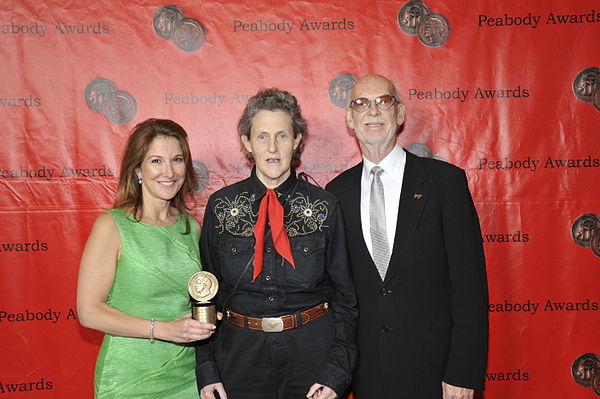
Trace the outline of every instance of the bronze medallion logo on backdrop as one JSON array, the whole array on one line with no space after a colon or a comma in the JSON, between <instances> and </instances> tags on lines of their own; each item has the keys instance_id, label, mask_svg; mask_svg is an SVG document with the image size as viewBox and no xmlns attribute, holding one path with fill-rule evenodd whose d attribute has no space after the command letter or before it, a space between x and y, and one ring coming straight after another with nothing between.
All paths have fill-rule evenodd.
<instances>
[{"instance_id":1,"label":"bronze medallion logo on backdrop","mask_svg":"<svg viewBox=\"0 0 600 399\"><path fill-rule=\"evenodd\" d=\"M589 248L598 257L600 257L600 218L597 214L587 213L589 214L584 214L578 217L573 224L571 230L571 234L573 239L576 244L584 248Z\"/></svg>"},{"instance_id":2,"label":"bronze medallion logo on backdrop","mask_svg":"<svg viewBox=\"0 0 600 399\"><path fill-rule=\"evenodd\" d=\"M125 124L131 121L137 112L137 103L134 97L128 92L121 90L116 90L107 104L105 113L106 117L114 124Z\"/></svg>"},{"instance_id":3,"label":"bronze medallion logo on backdrop","mask_svg":"<svg viewBox=\"0 0 600 399\"><path fill-rule=\"evenodd\" d=\"M600 397L600 356L594 353L586 353L577 357L573 363L571 368L572 376L576 383L586 388L591 388L596 395Z\"/></svg>"},{"instance_id":4,"label":"bronze medallion logo on backdrop","mask_svg":"<svg viewBox=\"0 0 600 399\"><path fill-rule=\"evenodd\" d=\"M573 90L575 97L586 103L592 103L596 110L600 112L600 69L596 67L591 67L584 69L577 74L573 82Z\"/></svg>"},{"instance_id":5,"label":"bronze medallion logo on backdrop","mask_svg":"<svg viewBox=\"0 0 600 399\"><path fill-rule=\"evenodd\" d=\"M349 104L350 100L350 92L352 87L357 80L356 76L352 74L348 73L341 73L331 80L328 90L330 101L335 105L340 108L347 108Z\"/></svg>"},{"instance_id":6,"label":"bronze medallion logo on backdrop","mask_svg":"<svg viewBox=\"0 0 600 399\"><path fill-rule=\"evenodd\" d=\"M111 80L103 78L98 78L91 81L86 87L84 93L84 98L89 108L95 112L103 114L105 111L110 98L117 89L116 85Z\"/></svg>"},{"instance_id":7,"label":"bronze medallion logo on backdrop","mask_svg":"<svg viewBox=\"0 0 600 399\"><path fill-rule=\"evenodd\" d=\"M422 44L428 47L434 48L442 46L448 39L450 34L450 28L448 20L443 15L435 13L431 13L422 17L421 18L417 27L417 37Z\"/></svg>"},{"instance_id":8,"label":"bronze medallion logo on backdrop","mask_svg":"<svg viewBox=\"0 0 600 399\"><path fill-rule=\"evenodd\" d=\"M192 318L207 323L216 324L216 305L210 301L217 293L219 285L217 279L212 273L205 271L200 271L191 276L188 283L188 291L192 299Z\"/></svg>"},{"instance_id":9,"label":"bronze medallion logo on backdrop","mask_svg":"<svg viewBox=\"0 0 600 399\"><path fill-rule=\"evenodd\" d=\"M107 119L111 122L119 125L128 123L133 119L137 112L137 103L134 97L129 93L122 90L118 90L116 85L111 80L104 78L96 78L87 85L84 91L84 99L88 107L95 112L104 114Z\"/></svg>"},{"instance_id":10,"label":"bronze medallion logo on backdrop","mask_svg":"<svg viewBox=\"0 0 600 399\"><path fill-rule=\"evenodd\" d=\"M195 193L200 193L204 191L208 185L210 176L208 168L202 163L193 159L192 163L195 170L197 174L197 187Z\"/></svg>"},{"instance_id":11,"label":"bronze medallion logo on backdrop","mask_svg":"<svg viewBox=\"0 0 600 399\"><path fill-rule=\"evenodd\" d=\"M407 34L413 36L417 35L417 28L419 21L422 16L430 14L431 12L430 8L424 3L418 0L411 0L403 5L398 12L398 23L401 29Z\"/></svg>"},{"instance_id":12,"label":"bronze medallion logo on backdrop","mask_svg":"<svg viewBox=\"0 0 600 399\"><path fill-rule=\"evenodd\" d=\"M165 5L158 10L155 14L153 20L153 26L155 31L157 35L163 39L167 40L171 40L173 34L175 23L185 18L185 14L178 6L172 5Z\"/></svg>"},{"instance_id":13,"label":"bronze medallion logo on backdrop","mask_svg":"<svg viewBox=\"0 0 600 399\"><path fill-rule=\"evenodd\" d=\"M592 387L591 387L596 396L600 397L600 372L597 372L592 381Z\"/></svg>"},{"instance_id":14,"label":"bronze medallion logo on backdrop","mask_svg":"<svg viewBox=\"0 0 600 399\"><path fill-rule=\"evenodd\" d=\"M197 19L186 17L185 13L176 5L165 5L158 9L153 18L153 25L155 33L163 39L173 41L176 46L180 49L187 52L192 52L198 50L204 43L206 39L206 33L203 25Z\"/></svg>"},{"instance_id":15,"label":"bronze medallion logo on backdrop","mask_svg":"<svg viewBox=\"0 0 600 399\"><path fill-rule=\"evenodd\" d=\"M596 109L596 110L600 112L600 88L597 88L594 92L592 96L592 103Z\"/></svg>"},{"instance_id":16,"label":"bronze medallion logo on backdrop","mask_svg":"<svg viewBox=\"0 0 600 399\"><path fill-rule=\"evenodd\" d=\"M600 228L599 228L595 230L595 231L590 242L590 247L592 251L596 256L600 258Z\"/></svg>"},{"instance_id":17,"label":"bronze medallion logo on backdrop","mask_svg":"<svg viewBox=\"0 0 600 399\"><path fill-rule=\"evenodd\" d=\"M430 7L420 0L411 0L403 5L400 9L397 16L398 24L402 31L411 36L417 36L420 42L427 47L434 48L439 47L446 43L450 35L450 26L448 21L443 15L436 13L432 13Z\"/></svg>"}]
</instances>

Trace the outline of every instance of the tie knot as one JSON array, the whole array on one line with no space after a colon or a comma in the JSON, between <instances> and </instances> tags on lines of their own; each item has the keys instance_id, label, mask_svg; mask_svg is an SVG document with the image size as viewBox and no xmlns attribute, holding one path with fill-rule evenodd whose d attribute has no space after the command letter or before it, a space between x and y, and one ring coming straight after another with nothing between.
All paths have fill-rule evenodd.
<instances>
[{"instance_id":1,"label":"tie knot","mask_svg":"<svg viewBox=\"0 0 600 399\"><path fill-rule=\"evenodd\" d=\"M270 199L277 200L277 194L273 189L269 188L266 191L265 196Z\"/></svg>"},{"instance_id":2,"label":"tie knot","mask_svg":"<svg viewBox=\"0 0 600 399\"><path fill-rule=\"evenodd\" d=\"M374 176L376 178L380 177L380 176L384 171L381 167L377 166L374 166L371 170L371 172Z\"/></svg>"}]
</instances>

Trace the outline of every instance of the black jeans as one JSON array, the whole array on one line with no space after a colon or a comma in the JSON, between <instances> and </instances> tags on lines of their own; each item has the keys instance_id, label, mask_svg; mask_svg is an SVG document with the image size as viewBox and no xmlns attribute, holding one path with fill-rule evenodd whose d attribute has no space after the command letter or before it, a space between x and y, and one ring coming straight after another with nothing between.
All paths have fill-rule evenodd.
<instances>
[{"instance_id":1,"label":"black jeans","mask_svg":"<svg viewBox=\"0 0 600 399\"><path fill-rule=\"evenodd\" d=\"M278 332L265 332L246 329L224 321L220 327L220 336L216 344L215 355L220 374L229 399L304 399L310 387L318 381L318 377L329 359L332 338L333 312L329 312L321 317L295 329Z\"/></svg>"}]
</instances>

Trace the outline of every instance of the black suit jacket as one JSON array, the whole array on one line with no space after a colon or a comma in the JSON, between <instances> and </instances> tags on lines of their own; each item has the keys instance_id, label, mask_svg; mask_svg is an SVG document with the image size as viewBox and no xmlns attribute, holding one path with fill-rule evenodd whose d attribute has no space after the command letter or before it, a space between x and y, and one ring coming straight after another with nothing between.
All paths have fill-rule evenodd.
<instances>
[{"instance_id":1,"label":"black suit jacket","mask_svg":"<svg viewBox=\"0 0 600 399\"><path fill-rule=\"evenodd\" d=\"M359 360L352 387L356 399L441 398L441 381L458 386L483 390L483 380L487 358L487 340L488 334L487 307L488 301L484 254L479 223L464 171L445 162L417 157L408 152L401 194L396 232L389 266L384 282L380 278L363 238L360 215L361 163L339 175L327 185L327 189L339 198L345 219L349 255L359 303Z\"/></svg>"}]
</instances>

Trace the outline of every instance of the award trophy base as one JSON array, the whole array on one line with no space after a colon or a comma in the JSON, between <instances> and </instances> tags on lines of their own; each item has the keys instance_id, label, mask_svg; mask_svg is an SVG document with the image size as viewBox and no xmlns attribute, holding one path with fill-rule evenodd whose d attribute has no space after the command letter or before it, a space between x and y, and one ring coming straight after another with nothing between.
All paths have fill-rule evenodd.
<instances>
[{"instance_id":1,"label":"award trophy base","mask_svg":"<svg viewBox=\"0 0 600 399\"><path fill-rule=\"evenodd\" d=\"M192 299L192 319L216 325L216 307L214 303L210 302L200 302Z\"/></svg>"}]
</instances>

